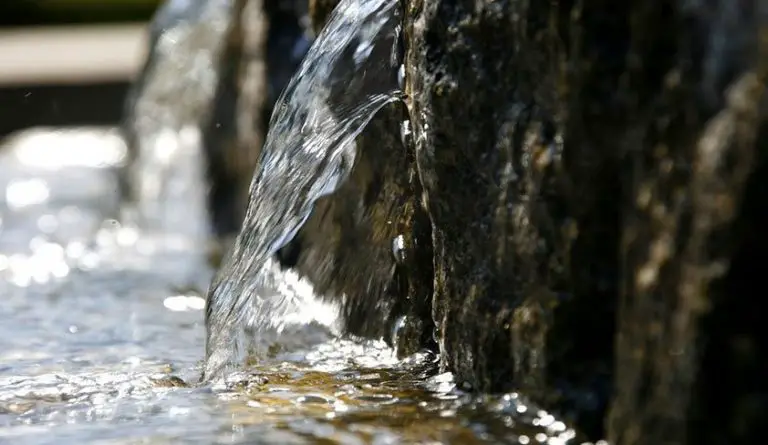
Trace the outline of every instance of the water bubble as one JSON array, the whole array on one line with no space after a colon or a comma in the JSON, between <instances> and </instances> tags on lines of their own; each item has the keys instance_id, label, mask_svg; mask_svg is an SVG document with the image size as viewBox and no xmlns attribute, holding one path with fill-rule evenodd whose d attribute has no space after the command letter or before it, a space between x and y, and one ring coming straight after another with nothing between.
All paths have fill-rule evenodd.
<instances>
[{"instance_id":1,"label":"water bubble","mask_svg":"<svg viewBox=\"0 0 768 445\"><path fill-rule=\"evenodd\" d=\"M440 344L441 336L441 332L439 328L436 325L432 331L432 337L433 341L439 344Z\"/></svg>"}]
</instances>

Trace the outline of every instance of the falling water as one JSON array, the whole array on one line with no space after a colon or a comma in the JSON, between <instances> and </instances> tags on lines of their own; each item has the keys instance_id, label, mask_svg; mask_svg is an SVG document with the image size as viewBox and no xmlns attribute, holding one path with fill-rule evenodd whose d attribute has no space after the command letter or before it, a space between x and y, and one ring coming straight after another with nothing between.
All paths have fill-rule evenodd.
<instances>
[{"instance_id":1,"label":"falling water","mask_svg":"<svg viewBox=\"0 0 768 445\"><path fill-rule=\"evenodd\" d=\"M350 173L356 158L355 138L379 109L399 98L398 76L399 56L397 47L401 21L398 2L394 0L344 0L337 6L327 25L314 42L299 69L279 99L272 116L259 167L251 183L249 204L244 224L233 248L210 288L206 316L207 336L205 378L212 378L226 365L236 363L244 351L244 331L257 336L311 321L330 327L334 325L333 307L320 310L307 283L300 283L305 289L301 292L285 287L286 275L273 260L274 254L292 239L310 215L314 204L318 199L335 191Z\"/></svg>"},{"instance_id":2,"label":"falling water","mask_svg":"<svg viewBox=\"0 0 768 445\"><path fill-rule=\"evenodd\" d=\"M206 236L208 231L205 203L206 185L201 127L211 111L219 76L218 68L234 13L234 0L169 0L156 14L150 30L151 52L128 100L128 113L125 125L135 158L131 165L130 182L140 221L145 228L171 231L185 228L193 236Z\"/></svg>"}]
</instances>

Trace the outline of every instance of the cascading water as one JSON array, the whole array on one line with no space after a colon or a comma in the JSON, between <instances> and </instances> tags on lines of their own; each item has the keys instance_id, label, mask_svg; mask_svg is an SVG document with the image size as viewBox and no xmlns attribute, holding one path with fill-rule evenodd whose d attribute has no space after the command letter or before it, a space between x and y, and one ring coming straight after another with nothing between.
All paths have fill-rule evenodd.
<instances>
[{"instance_id":1,"label":"cascading water","mask_svg":"<svg viewBox=\"0 0 768 445\"><path fill-rule=\"evenodd\" d=\"M201 127L209 116L219 79L220 60L224 52L226 39L235 11L235 0L169 0L157 12L150 29L151 52L145 66L128 99L125 129L135 157L128 173L130 185L141 225L148 229L176 233L183 227L189 236L206 237L210 230L205 206L206 186L203 143Z\"/></svg>"},{"instance_id":2,"label":"cascading water","mask_svg":"<svg viewBox=\"0 0 768 445\"><path fill-rule=\"evenodd\" d=\"M275 253L292 239L310 215L316 200L335 191L350 173L356 158L355 139L378 110L401 97L398 81L399 56L397 47L401 23L399 4L394 0L344 0L336 8L327 25L314 42L297 72L279 99L272 116L260 162L250 187L250 200L244 224L234 246L210 287L206 311L207 332L205 378L209 379L217 375L225 365L234 364L243 352L246 331L257 337L272 332L279 332L287 326L315 321L330 328L334 325L333 307L324 306L321 311L309 288L304 293L286 284L288 276L273 259Z\"/></svg>"}]
</instances>

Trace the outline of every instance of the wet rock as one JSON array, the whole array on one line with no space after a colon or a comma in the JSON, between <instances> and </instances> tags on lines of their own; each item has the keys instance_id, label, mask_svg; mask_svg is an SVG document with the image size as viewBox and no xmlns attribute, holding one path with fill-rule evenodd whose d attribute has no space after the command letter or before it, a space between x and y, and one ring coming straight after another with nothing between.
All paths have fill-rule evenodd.
<instances>
[{"instance_id":1,"label":"wet rock","mask_svg":"<svg viewBox=\"0 0 768 445\"><path fill-rule=\"evenodd\" d=\"M151 383L155 387L178 388L184 388L189 387L189 384L179 377L171 375L167 376L163 376L156 378L150 378Z\"/></svg>"},{"instance_id":2,"label":"wet rock","mask_svg":"<svg viewBox=\"0 0 768 445\"><path fill-rule=\"evenodd\" d=\"M279 253L283 266L294 268L311 281L317 293L342 300L342 312L346 333L369 338L384 338L398 348L401 354L411 353L432 343L432 325L430 313L431 283L431 238L428 220L418 201L421 191L416 175L414 153L405 149L399 130L406 117L405 107L399 103L387 107L377 114L357 141L357 156L351 176L340 189L317 203L311 216L294 240ZM321 29L335 2L309 2L315 30Z\"/></svg>"},{"instance_id":3,"label":"wet rock","mask_svg":"<svg viewBox=\"0 0 768 445\"><path fill-rule=\"evenodd\" d=\"M432 225L435 273L433 317L437 325L442 365L477 390L520 389L568 413L597 413L589 419L599 419L587 429L597 430L609 394L600 386L607 386L612 357L618 247L607 240L619 240L620 171L615 147L579 139L580 133L592 134L593 119L602 119L608 130L613 119L610 100L612 71L620 72L610 59L601 61L599 79L583 79L591 94L590 102L602 108L580 108L581 103L574 105L575 115L569 112L570 98L560 69L567 55L557 23L560 12L545 5L530 6L500 2L460 5L438 2L410 3L407 24L406 88L421 180ZM595 47L618 58L622 49L607 48ZM516 42L512 48L499 42ZM596 134L610 139L610 133Z\"/></svg>"},{"instance_id":4,"label":"wet rock","mask_svg":"<svg viewBox=\"0 0 768 445\"><path fill-rule=\"evenodd\" d=\"M247 186L251 172L255 168L262 143L265 130L260 120L265 109L266 69L264 49L267 40L266 31L268 20L263 12L261 1L238 0L230 32L227 38L223 58L219 66L220 77L212 107L213 116L205 127L205 144L207 148L207 170L210 187L207 204L215 232L220 235L230 235L238 229L243 216L244 203L247 199Z\"/></svg>"},{"instance_id":5,"label":"wet rock","mask_svg":"<svg viewBox=\"0 0 768 445\"><path fill-rule=\"evenodd\" d=\"M204 154L206 177L210 187L206 199L213 230L219 235L230 235L237 231L244 215L248 186L258 159L272 106L308 48L307 7L305 2L284 0L279 2L258 0L194 0L190 2L168 0L157 13L150 29L150 49L148 58L128 97L123 128L130 145L132 162L123 178L123 189L141 207L153 206L152 210L139 210L144 214L162 212L166 201L152 184L167 179L168 173L152 173L153 166L157 166L158 134L170 134L183 150L197 150ZM192 129L197 137L183 139L184 129Z\"/></svg>"},{"instance_id":6,"label":"wet rock","mask_svg":"<svg viewBox=\"0 0 768 445\"><path fill-rule=\"evenodd\" d=\"M309 11L309 15L311 22L312 28L316 34L321 31L328 18L333 10L339 2L339 0L308 0Z\"/></svg>"},{"instance_id":7,"label":"wet rock","mask_svg":"<svg viewBox=\"0 0 768 445\"><path fill-rule=\"evenodd\" d=\"M594 438L606 433L612 443L758 443L759 413L768 400L759 383L759 369L766 369L764 331L755 316L757 301L746 288L757 289L767 236L756 227L765 222L768 205L756 197L765 192L765 43L758 37L768 23L755 2L592 2L416 1L406 1L406 88L419 174L432 227L434 258L434 316L443 366L478 389L517 387L569 415Z\"/></svg>"},{"instance_id":8,"label":"wet rock","mask_svg":"<svg viewBox=\"0 0 768 445\"><path fill-rule=\"evenodd\" d=\"M430 311L431 281L423 279L431 275L431 260L429 256L429 225L415 198L416 180L412 154L403 148L396 130L404 114L401 104L397 104L381 111L358 141L359 154L350 178L338 191L318 202L311 216L294 241L280 252L283 265L293 267L311 281L319 294L341 298L343 302L342 312L346 333L371 338L383 338L393 343L398 320L405 316L405 335L400 334L398 347L402 354L414 352L430 343L432 329ZM403 242L402 253L393 253L393 244Z\"/></svg>"}]
</instances>

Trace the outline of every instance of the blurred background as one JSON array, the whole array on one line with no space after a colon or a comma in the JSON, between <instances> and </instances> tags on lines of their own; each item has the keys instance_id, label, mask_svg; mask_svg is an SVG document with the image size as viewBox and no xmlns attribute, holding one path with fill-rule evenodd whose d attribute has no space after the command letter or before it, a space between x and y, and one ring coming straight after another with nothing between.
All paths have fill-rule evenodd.
<instances>
[{"instance_id":1,"label":"blurred background","mask_svg":"<svg viewBox=\"0 0 768 445\"><path fill-rule=\"evenodd\" d=\"M132 78L139 70L146 52L145 31L146 24L160 3L160 0L7 0L0 2L0 139L17 130L35 126L106 125L117 123L122 113L124 97Z\"/></svg>"}]
</instances>

